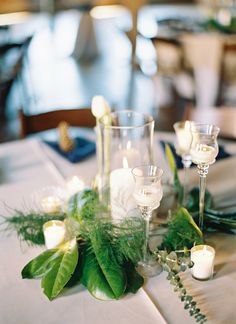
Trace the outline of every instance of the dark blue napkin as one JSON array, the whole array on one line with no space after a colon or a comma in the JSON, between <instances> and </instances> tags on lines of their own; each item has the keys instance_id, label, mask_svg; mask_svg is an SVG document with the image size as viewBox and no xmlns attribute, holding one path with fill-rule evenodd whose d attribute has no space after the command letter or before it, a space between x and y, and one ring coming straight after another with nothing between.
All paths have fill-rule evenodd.
<instances>
[{"instance_id":1,"label":"dark blue napkin","mask_svg":"<svg viewBox=\"0 0 236 324\"><path fill-rule=\"evenodd\" d=\"M165 149L165 144L169 144L171 150L175 159L176 165L178 169L182 169L183 167L182 160L180 156L176 154L175 148L173 144L169 142L164 141L160 141L161 145L164 151ZM230 157L231 155L227 152L225 150L223 146L219 146L219 152L216 158L216 160L224 159ZM192 167L195 165L193 164L190 166Z\"/></svg>"},{"instance_id":2,"label":"dark blue napkin","mask_svg":"<svg viewBox=\"0 0 236 324\"><path fill-rule=\"evenodd\" d=\"M44 142L47 144L62 156L68 160L73 163L76 163L85 159L96 152L96 147L95 143L88 140L80 137L75 137L74 140L75 146L73 150L69 152L65 152L60 149L58 142L46 141Z\"/></svg>"}]
</instances>

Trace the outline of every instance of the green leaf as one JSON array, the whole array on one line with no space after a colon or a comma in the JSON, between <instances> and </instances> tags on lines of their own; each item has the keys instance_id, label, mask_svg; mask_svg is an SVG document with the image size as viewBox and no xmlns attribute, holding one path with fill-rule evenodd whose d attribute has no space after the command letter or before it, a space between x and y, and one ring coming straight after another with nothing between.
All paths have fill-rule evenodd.
<instances>
[{"instance_id":1,"label":"green leaf","mask_svg":"<svg viewBox=\"0 0 236 324\"><path fill-rule=\"evenodd\" d=\"M194 187L189 193L188 202L186 207L189 212L198 212L199 210L199 189L198 187ZM205 209L211 208L213 204L213 199L209 191L207 190L206 189L205 196L205 200L204 198L205 204Z\"/></svg>"},{"instance_id":2,"label":"green leaf","mask_svg":"<svg viewBox=\"0 0 236 324\"><path fill-rule=\"evenodd\" d=\"M83 253L83 264L82 271L81 282L89 291L95 298L102 300L109 300L116 299L116 297L113 291L99 265L95 255L92 251L91 247L86 246Z\"/></svg>"},{"instance_id":3,"label":"green leaf","mask_svg":"<svg viewBox=\"0 0 236 324\"><path fill-rule=\"evenodd\" d=\"M57 258L51 262L51 268L42 279L41 285L43 289L46 296L51 300L57 296L68 282L72 275L75 270L78 260L78 249L77 244L75 239L65 243L60 249L61 254L59 258Z\"/></svg>"},{"instance_id":4,"label":"green leaf","mask_svg":"<svg viewBox=\"0 0 236 324\"><path fill-rule=\"evenodd\" d=\"M54 261L61 255L60 251L56 250L47 250L28 263L23 269L21 274L23 279L28 278L26 279L39 278L46 274L51 268L51 260L53 264L53 260Z\"/></svg>"},{"instance_id":5,"label":"green leaf","mask_svg":"<svg viewBox=\"0 0 236 324\"><path fill-rule=\"evenodd\" d=\"M80 222L83 220L90 220L94 219L99 208L99 199L98 194L95 190L89 189L84 189L84 190L75 195L71 197L69 201L68 208L69 216L74 218Z\"/></svg>"},{"instance_id":6,"label":"green leaf","mask_svg":"<svg viewBox=\"0 0 236 324\"><path fill-rule=\"evenodd\" d=\"M112 239L109 235L109 233L103 225L102 227L98 226L97 229L92 232L90 236L92 248L101 269L114 294L116 299L122 296L125 290L126 286L126 275L124 269L118 262L115 254L115 250L111 243Z\"/></svg>"},{"instance_id":7,"label":"green leaf","mask_svg":"<svg viewBox=\"0 0 236 324\"><path fill-rule=\"evenodd\" d=\"M200 229L195 222L192 217L187 210L188 209L182 208L178 210L180 211L179 212L184 214L185 219L187 220L189 224L193 227L200 237L204 236L203 235L202 231Z\"/></svg>"},{"instance_id":8,"label":"green leaf","mask_svg":"<svg viewBox=\"0 0 236 324\"><path fill-rule=\"evenodd\" d=\"M174 218L169 222L168 226L168 230L166 234L163 239L162 246L165 249L169 251L182 250L186 247L189 249L195 244L199 244L203 243L203 236L201 231L198 227L194 221L192 217L185 208L182 207L177 210Z\"/></svg>"},{"instance_id":9,"label":"green leaf","mask_svg":"<svg viewBox=\"0 0 236 324\"><path fill-rule=\"evenodd\" d=\"M178 196L178 200L180 205L182 204L183 198L183 187L179 179L178 172L174 156L170 147L166 142L165 146L165 150L168 163L171 171L173 175L173 178L175 190L177 192Z\"/></svg>"},{"instance_id":10,"label":"green leaf","mask_svg":"<svg viewBox=\"0 0 236 324\"><path fill-rule=\"evenodd\" d=\"M165 149L166 155L169 165L170 168L172 173L174 174L176 169L177 169L176 166L175 160L171 149L169 145L169 144L166 143L165 145Z\"/></svg>"},{"instance_id":11,"label":"green leaf","mask_svg":"<svg viewBox=\"0 0 236 324\"><path fill-rule=\"evenodd\" d=\"M226 231L235 230L236 228L236 220L231 218L224 217L224 219L221 215L221 217L215 215L208 212L205 212L204 215L206 221L209 226L212 227L222 230Z\"/></svg>"},{"instance_id":12,"label":"green leaf","mask_svg":"<svg viewBox=\"0 0 236 324\"><path fill-rule=\"evenodd\" d=\"M75 286L79 284L80 282L81 277L82 273L82 258L83 248L84 242L82 241L78 241L78 251L79 255L77 264L75 270L72 275L70 279L67 283L65 287L70 288Z\"/></svg>"},{"instance_id":13,"label":"green leaf","mask_svg":"<svg viewBox=\"0 0 236 324\"><path fill-rule=\"evenodd\" d=\"M116 255L116 248L112 241L113 240L112 233L112 224L100 222L98 221L91 229L89 236L89 248L87 247L83 256L84 260L83 271L81 282L86 286L93 296L100 299L119 299L124 293L126 286L126 275L124 267L118 262Z\"/></svg>"},{"instance_id":14,"label":"green leaf","mask_svg":"<svg viewBox=\"0 0 236 324\"><path fill-rule=\"evenodd\" d=\"M143 277L139 275L137 271L135 269L134 265L130 262L131 263L126 263L125 266L127 278L127 286L125 292L127 293L131 293L135 294L138 290L140 288L141 288L144 283L144 281Z\"/></svg>"}]
</instances>

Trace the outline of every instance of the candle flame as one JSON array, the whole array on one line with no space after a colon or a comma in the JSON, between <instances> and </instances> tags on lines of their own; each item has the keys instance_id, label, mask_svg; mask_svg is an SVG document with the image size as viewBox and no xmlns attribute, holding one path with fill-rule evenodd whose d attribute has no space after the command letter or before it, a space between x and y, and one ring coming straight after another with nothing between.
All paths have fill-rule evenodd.
<instances>
[{"instance_id":1,"label":"candle flame","mask_svg":"<svg viewBox=\"0 0 236 324\"><path fill-rule=\"evenodd\" d=\"M191 126L191 125L190 121L186 120L184 125L184 129L189 130L190 130Z\"/></svg>"},{"instance_id":2,"label":"candle flame","mask_svg":"<svg viewBox=\"0 0 236 324\"><path fill-rule=\"evenodd\" d=\"M127 157L123 157L123 168L129 168L129 164L128 163Z\"/></svg>"},{"instance_id":3,"label":"candle flame","mask_svg":"<svg viewBox=\"0 0 236 324\"><path fill-rule=\"evenodd\" d=\"M131 148L131 141L128 141L126 146L129 151Z\"/></svg>"}]
</instances>

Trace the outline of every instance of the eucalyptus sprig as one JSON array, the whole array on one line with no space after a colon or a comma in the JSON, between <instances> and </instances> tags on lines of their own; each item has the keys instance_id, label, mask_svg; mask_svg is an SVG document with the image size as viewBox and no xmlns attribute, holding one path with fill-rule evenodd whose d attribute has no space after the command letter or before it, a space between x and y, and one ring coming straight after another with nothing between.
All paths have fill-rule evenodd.
<instances>
[{"instance_id":1,"label":"eucalyptus sprig","mask_svg":"<svg viewBox=\"0 0 236 324\"><path fill-rule=\"evenodd\" d=\"M186 253L189 250L185 250L176 252L173 251L169 253L163 249L163 251L159 250L154 251L154 255L156 256L157 260L162 266L164 271L168 272L167 279L170 283L170 284L174 286L174 291L179 293L178 297L184 304L184 309L188 310L190 315L194 317L196 321L202 324L207 321L206 315L202 314L200 309L196 306L198 305L191 295L187 294L186 288L184 286L180 276L179 275L180 272L184 272L187 268L191 268L193 265ZM181 257L176 254L180 252L182 255Z\"/></svg>"}]
</instances>

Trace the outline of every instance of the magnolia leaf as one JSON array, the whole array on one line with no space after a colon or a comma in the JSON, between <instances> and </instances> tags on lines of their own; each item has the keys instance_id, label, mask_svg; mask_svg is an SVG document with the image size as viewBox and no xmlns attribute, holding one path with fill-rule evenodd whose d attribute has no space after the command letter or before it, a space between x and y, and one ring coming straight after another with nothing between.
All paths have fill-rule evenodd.
<instances>
[{"instance_id":1,"label":"magnolia leaf","mask_svg":"<svg viewBox=\"0 0 236 324\"><path fill-rule=\"evenodd\" d=\"M119 299L123 294L125 290L126 286L126 278L125 269L118 263L113 247L111 243L111 239L106 228L97 226L99 227L93 231L90 236L91 244L93 251L95 255L100 268L113 292L116 299Z\"/></svg>"},{"instance_id":2,"label":"magnolia leaf","mask_svg":"<svg viewBox=\"0 0 236 324\"><path fill-rule=\"evenodd\" d=\"M75 270L78 260L78 247L75 239L67 242L60 247L61 256L57 258L51 262L51 268L42 279L41 286L43 289L46 296L51 300L57 296L61 291L70 279Z\"/></svg>"},{"instance_id":3,"label":"magnolia leaf","mask_svg":"<svg viewBox=\"0 0 236 324\"><path fill-rule=\"evenodd\" d=\"M165 145L165 149L166 155L169 165L170 168L172 173L174 174L176 169L177 169L174 157L171 149L169 145L169 144L166 143Z\"/></svg>"},{"instance_id":4,"label":"magnolia leaf","mask_svg":"<svg viewBox=\"0 0 236 324\"><path fill-rule=\"evenodd\" d=\"M198 212L199 210L199 189L198 187L194 187L189 193L188 202L186 207L189 212ZM205 209L211 208L213 204L213 199L209 191L207 190L206 189L205 196L204 201L205 201L204 205Z\"/></svg>"},{"instance_id":5,"label":"magnolia leaf","mask_svg":"<svg viewBox=\"0 0 236 324\"><path fill-rule=\"evenodd\" d=\"M92 251L91 247L85 247L84 251L83 252L83 264L82 271L81 282L89 291L95 298L102 300L109 300L116 299L116 297L98 263L95 255Z\"/></svg>"},{"instance_id":6,"label":"magnolia leaf","mask_svg":"<svg viewBox=\"0 0 236 324\"><path fill-rule=\"evenodd\" d=\"M128 293L135 293L137 292L139 288L141 288L144 282L144 280L142 276L138 274L138 273L135 269L134 265L132 263L129 263L125 264L127 279L127 286L125 292Z\"/></svg>"},{"instance_id":7,"label":"magnolia leaf","mask_svg":"<svg viewBox=\"0 0 236 324\"><path fill-rule=\"evenodd\" d=\"M38 278L42 277L44 275L51 269L51 265L61 254L62 253L58 250L52 249L44 252L28 263L23 269L21 273L23 279L28 278L26 279Z\"/></svg>"},{"instance_id":8,"label":"magnolia leaf","mask_svg":"<svg viewBox=\"0 0 236 324\"><path fill-rule=\"evenodd\" d=\"M188 209L186 209L182 207L182 208L179 209L179 212L183 213L185 218L193 227L199 235L200 236L202 237L203 235L202 231L200 229L195 222L192 217L187 210Z\"/></svg>"},{"instance_id":9,"label":"magnolia leaf","mask_svg":"<svg viewBox=\"0 0 236 324\"><path fill-rule=\"evenodd\" d=\"M94 297L104 300L111 299L119 299L123 295L126 288L126 275L125 270L117 260L115 247L112 242L111 224L97 222L91 229L89 236L90 243L86 247L83 256L83 269L81 281L87 288Z\"/></svg>"}]
</instances>

